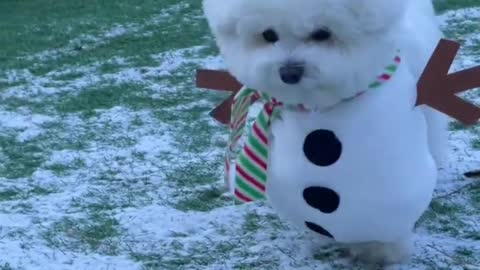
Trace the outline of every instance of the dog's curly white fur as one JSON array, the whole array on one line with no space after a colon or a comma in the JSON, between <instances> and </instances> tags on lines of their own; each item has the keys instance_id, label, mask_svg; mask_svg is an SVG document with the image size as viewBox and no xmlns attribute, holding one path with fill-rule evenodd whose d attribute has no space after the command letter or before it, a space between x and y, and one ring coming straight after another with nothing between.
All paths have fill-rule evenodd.
<instances>
[{"instance_id":1,"label":"dog's curly white fur","mask_svg":"<svg viewBox=\"0 0 480 270\"><path fill-rule=\"evenodd\" d=\"M354 96L374 79L383 68L391 61L396 49L400 49L407 65L408 72L414 77L418 79L442 34L437 25L431 0L234 0L203 0L203 6L205 15L229 70L239 81L251 88L263 91L286 103L299 103L322 110L330 110L343 100ZM422 108L427 122L428 130L428 147L439 167L442 163L446 154L447 138L446 131L447 117L433 109ZM382 260L393 262L401 260L409 253L407 241L402 238L393 243L365 244L364 248L360 245L352 246L352 252L363 257L379 259L375 256L365 256L365 252L371 254L382 254ZM286 77L280 71L284 66L296 71ZM374 117L382 118L381 114Z\"/></svg>"}]
</instances>

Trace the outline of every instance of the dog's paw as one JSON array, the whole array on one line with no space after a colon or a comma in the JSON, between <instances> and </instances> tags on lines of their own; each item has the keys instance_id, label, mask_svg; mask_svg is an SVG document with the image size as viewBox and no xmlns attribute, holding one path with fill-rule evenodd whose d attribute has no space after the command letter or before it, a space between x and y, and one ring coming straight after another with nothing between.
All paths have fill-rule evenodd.
<instances>
[{"instance_id":1,"label":"dog's paw","mask_svg":"<svg viewBox=\"0 0 480 270\"><path fill-rule=\"evenodd\" d=\"M408 262L411 256L411 243L405 240L394 243L382 243L376 242L357 244L353 245L349 247L349 251L350 255L354 261L370 265L379 265L383 266L395 264L399 264Z\"/></svg>"}]
</instances>

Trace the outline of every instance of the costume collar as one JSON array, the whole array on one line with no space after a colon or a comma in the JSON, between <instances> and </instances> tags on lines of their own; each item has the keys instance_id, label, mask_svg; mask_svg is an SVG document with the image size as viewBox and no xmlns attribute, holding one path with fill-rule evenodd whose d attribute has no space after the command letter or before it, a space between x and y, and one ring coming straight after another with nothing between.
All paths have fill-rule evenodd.
<instances>
[{"instance_id":1,"label":"costume collar","mask_svg":"<svg viewBox=\"0 0 480 270\"><path fill-rule=\"evenodd\" d=\"M364 94L370 90L379 88L392 78L395 73L398 69L398 67L401 63L400 51L398 49L391 63L386 66L383 71L373 82L369 84L367 88L350 97L342 99L341 101L333 106L338 105L338 104L351 101L360 96ZM266 94L261 92L257 91L255 98L263 100L265 102L271 102L276 105L284 108L288 110L307 111L315 111L315 108L310 108L302 104L286 104L277 100L277 99Z\"/></svg>"}]
</instances>

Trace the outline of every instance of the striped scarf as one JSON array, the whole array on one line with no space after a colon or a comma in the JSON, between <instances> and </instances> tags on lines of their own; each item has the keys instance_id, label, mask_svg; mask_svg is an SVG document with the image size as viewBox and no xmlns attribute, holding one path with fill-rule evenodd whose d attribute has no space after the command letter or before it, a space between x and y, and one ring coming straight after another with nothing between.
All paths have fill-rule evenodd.
<instances>
[{"instance_id":1,"label":"striped scarf","mask_svg":"<svg viewBox=\"0 0 480 270\"><path fill-rule=\"evenodd\" d=\"M267 175L268 149L269 145L268 138L270 125L282 109L302 111L310 111L302 105L285 105L264 93L249 88L243 87L235 96L232 107L230 126L231 131L229 139L229 143L225 157L225 182L230 184L230 170L233 164L235 164L234 188L233 190L236 201L242 203L265 199ZM249 108L255 100L260 100L264 102L263 108L257 116L250 130L243 147L239 151L238 142L242 137L246 124ZM392 77L401 61L400 56L396 55L392 64L388 65L380 76L368 86L368 89L374 89L378 88Z\"/></svg>"}]
</instances>

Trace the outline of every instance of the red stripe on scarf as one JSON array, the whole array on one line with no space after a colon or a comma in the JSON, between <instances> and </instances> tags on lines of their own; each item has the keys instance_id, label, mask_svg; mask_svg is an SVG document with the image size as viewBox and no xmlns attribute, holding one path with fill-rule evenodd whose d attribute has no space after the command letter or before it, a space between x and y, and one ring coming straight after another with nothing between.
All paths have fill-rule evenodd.
<instances>
[{"instance_id":1,"label":"red stripe on scarf","mask_svg":"<svg viewBox=\"0 0 480 270\"><path fill-rule=\"evenodd\" d=\"M243 177L250 183L259 189L263 192L265 192L265 186L257 181L240 167L241 166L237 166L236 169L237 173L238 173Z\"/></svg>"},{"instance_id":2,"label":"red stripe on scarf","mask_svg":"<svg viewBox=\"0 0 480 270\"><path fill-rule=\"evenodd\" d=\"M247 144L244 148L245 152L254 162L260 166L265 170L267 169L267 164L256 155L248 146Z\"/></svg>"}]
</instances>

